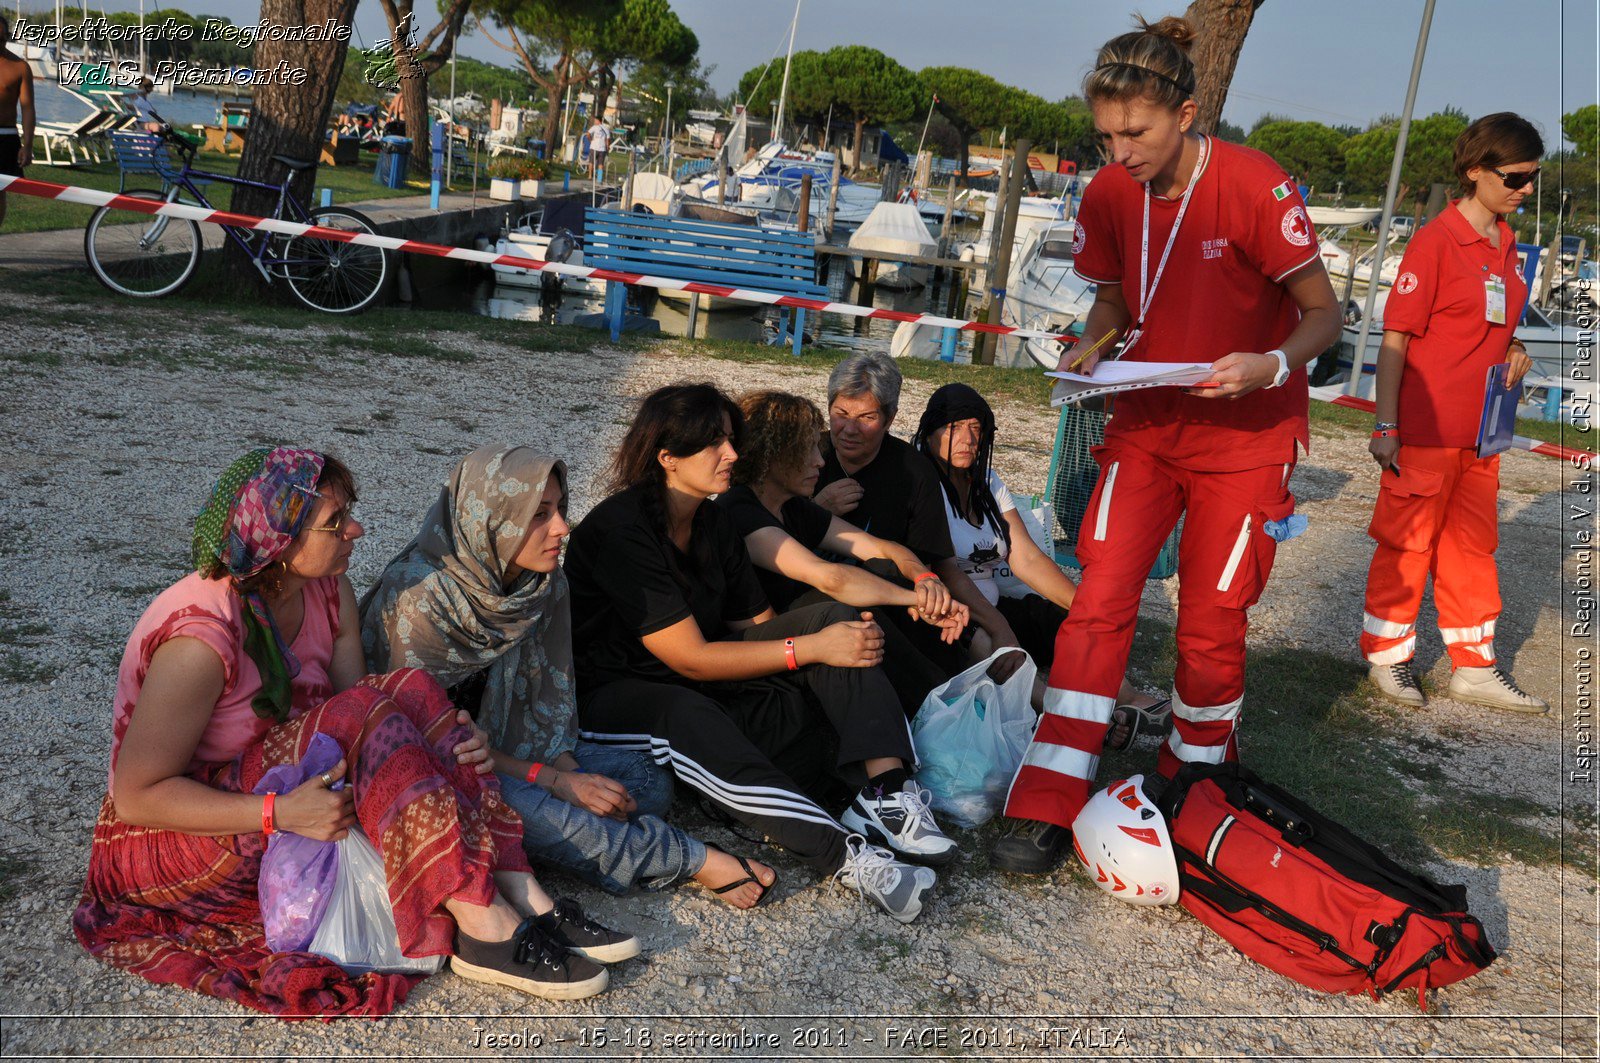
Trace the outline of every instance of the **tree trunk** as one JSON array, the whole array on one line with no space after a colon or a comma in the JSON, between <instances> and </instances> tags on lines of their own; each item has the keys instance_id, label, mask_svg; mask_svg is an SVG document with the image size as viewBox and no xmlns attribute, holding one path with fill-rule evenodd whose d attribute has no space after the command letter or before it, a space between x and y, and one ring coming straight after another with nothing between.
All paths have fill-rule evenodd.
<instances>
[{"instance_id":1,"label":"tree trunk","mask_svg":"<svg viewBox=\"0 0 1600 1063\"><path fill-rule=\"evenodd\" d=\"M1265 0L1192 0L1185 14L1196 30L1196 38L1190 53L1195 67L1197 82L1195 96L1199 109L1196 121L1197 130L1208 134L1215 129L1220 119L1240 52L1256 11Z\"/></svg>"},{"instance_id":2,"label":"tree trunk","mask_svg":"<svg viewBox=\"0 0 1600 1063\"><path fill-rule=\"evenodd\" d=\"M431 112L429 106L428 77L421 64L413 61L409 65L416 75L401 78L400 89L406 124L406 136L412 140L409 168L412 173L427 177L431 176ZM402 72L408 68L405 62L400 65Z\"/></svg>"},{"instance_id":3,"label":"tree trunk","mask_svg":"<svg viewBox=\"0 0 1600 1063\"><path fill-rule=\"evenodd\" d=\"M866 120L858 117L855 121L854 136L852 154L852 171L859 172L862 168L862 145Z\"/></svg>"},{"instance_id":4,"label":"tree trunk","mask_svg":"<svg viewBox=\"0 0 1600 1063\"><path fill-rule=\"evenodd\" d=\"M346 59L348 42L343 40L287 42L261 38L254 47L251 64L256 69L274 69L281 60L291 69L303 69L308 76L303 84L266 83L255 86L246 142L237 173L243 179L275 184L283 179L283 166L271 160L277 154L317 162L326 135L331 107ZM260 18L280 26L320 25L328 19L350 27L357 0L262 0ZM275 208L276 196L271 190L236 187L231 200L233 212L266 216ZM315 182L316 165L298 175L292 189L303 201L310 201ZM245 258L229 241L230 262L236 276L259 276Z\"/></svg>"},{"instance_id":5,"label":"tree trunk","mask_svg":"<svg viewBox=\"0 0 1600 1063\"><path fill-rule=\"evenodd\" d=\"M615 74L610 64L605 64L598 69L596 78L597 86L595 93L594 114L600 117L603 122L611 92L616 83Z\"/></svg>"}]
</instances>

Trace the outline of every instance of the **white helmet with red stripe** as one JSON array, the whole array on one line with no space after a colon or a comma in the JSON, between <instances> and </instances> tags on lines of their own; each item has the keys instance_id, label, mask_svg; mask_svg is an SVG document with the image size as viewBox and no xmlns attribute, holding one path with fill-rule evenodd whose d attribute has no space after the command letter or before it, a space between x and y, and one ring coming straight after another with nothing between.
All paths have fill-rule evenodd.
<instances>
[{"instance_id":1,"label":"white helmet with red stripe","mask_svg":"<svg viewBox=\"0 0 1600 1063\"><path fill-rule=\"evenodd\" d=\"M1099 887L1113 896L1134 905L1163 905L1177 903L1180 877L1166 821L1142 789L1143 775L1137 775L1113 783L1090 798L1073 823L1074 852Z\"/></svg>"}]
</instances>

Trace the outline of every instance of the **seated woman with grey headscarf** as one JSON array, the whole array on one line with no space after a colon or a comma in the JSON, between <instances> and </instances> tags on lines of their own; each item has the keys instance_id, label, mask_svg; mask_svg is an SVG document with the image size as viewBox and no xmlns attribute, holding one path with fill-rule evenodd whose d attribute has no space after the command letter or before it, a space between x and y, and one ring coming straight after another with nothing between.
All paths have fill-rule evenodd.
<instances>
[{"instance_id":1,"label":"seated woman with grey headscarf","mask_svg":"<svg viewBox=\"0 0 1600 1063\"><path fill-rule=\"evenodd\" d=\"M377 585L361 601L362 639L368 661L378 670L415 666L431 673L488 734L505 801L522 817L527 855L620 896L632 888L661 889L691 878L736 908L752 908L766 896L777 876L768 866L723 851L662 821L671 800L671 776L653 763L648 750L599 745L582 740L577 731L569 588L559 565L567 505L565 465L524 447L487 446L468 455L454 467L413 541L389 562Z\"/></svg>"}]
</instances>

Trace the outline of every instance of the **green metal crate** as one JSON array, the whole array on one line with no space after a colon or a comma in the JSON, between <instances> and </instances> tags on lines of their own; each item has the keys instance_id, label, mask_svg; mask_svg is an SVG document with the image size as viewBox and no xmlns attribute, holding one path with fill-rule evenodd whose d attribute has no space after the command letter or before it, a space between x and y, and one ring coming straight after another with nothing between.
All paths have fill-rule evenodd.
<instances>
[{"instance_id":1,"label":"green metal crate","mask_svg":"<svg viewBox=\"0 0 1600 1063\"><path fill-rule=\"evenodd\" d=\"M1054 514L1054 554L1058 564L1081 569L1074 554L1084 515L1094 491L1100 469L1091 451L1103 442L1107 415L1101 412L1081 409L1074 405L1064 405L1061 411L1054 443L1045 498ZM1177 572L1181 519L1160 550L1150 574L1149 579L1168 579Z\"/></svg>"}]
</instances>

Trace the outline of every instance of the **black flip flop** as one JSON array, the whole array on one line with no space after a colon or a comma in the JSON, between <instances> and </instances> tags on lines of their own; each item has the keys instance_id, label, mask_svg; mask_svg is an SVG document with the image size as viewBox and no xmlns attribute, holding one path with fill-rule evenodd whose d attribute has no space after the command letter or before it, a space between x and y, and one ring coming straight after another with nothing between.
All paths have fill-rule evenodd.
<instances>
[{"instance_id":1,"label":"black flip flop","mask_svg":"<svg viewBox=\"0 0 1600 1063\"><path fill-rule=\"evenodd\" d=\"M1111 723L1108 727L1106 748L1116 752L1123 752L1130 748L1140 733L1159 731L1171 715L1171 697L1159 699L1153 705L1142 707L1131 704L1121 704L1114 707ZM1123 720L1127 721L1127 737L1123 743L1114 745L1108 740L1111 731Z\"/></svg>"},{"instance_id":2,"label":"black flip flop","mask_svg":"<svg viewBox=\"0 0 1600 1063\"><path fill-rule=\"evenodd\" d=\"M707 887L712 892L719 895L728 893L748 884L755 884L760 891L758 899L751 908L759 907L767 902L778 884L779 880L776 870L773 869L774 877L771 883L762 883L752 867L748 856L731 854L713 843L705 842L706 847L734 857L746 873L746 877L716 888Z\"/></svg>"}]
</instances>

